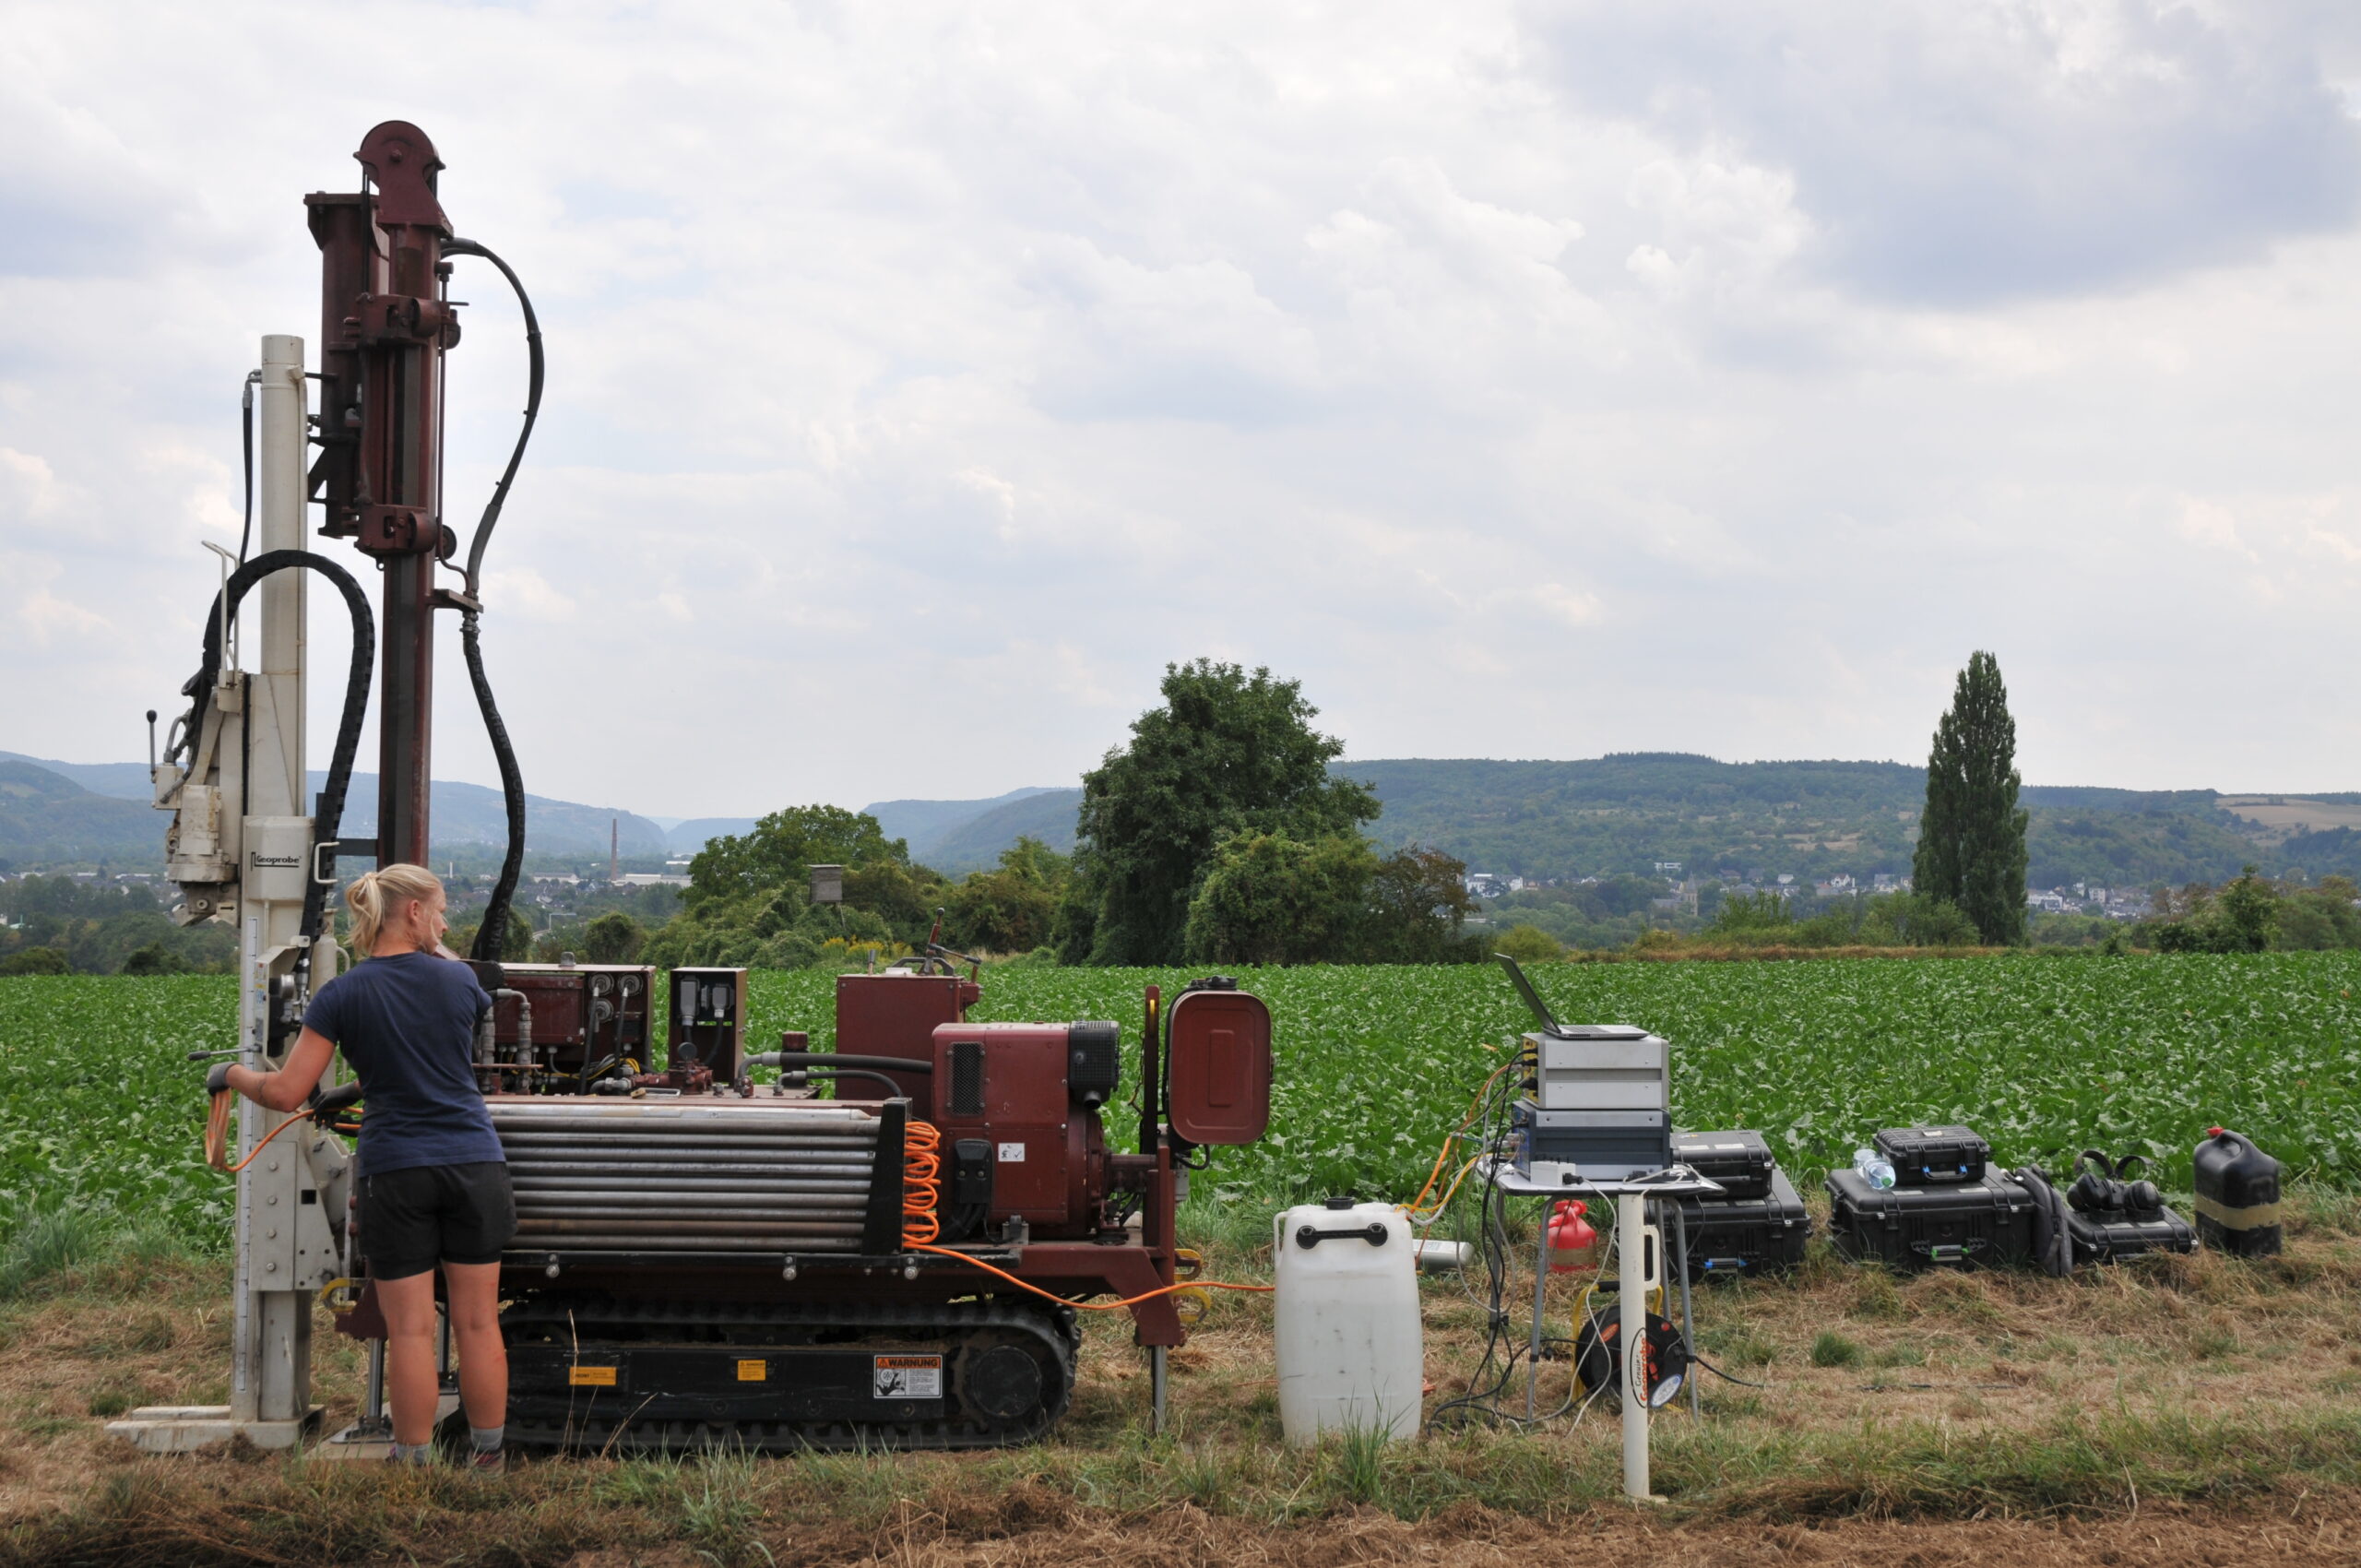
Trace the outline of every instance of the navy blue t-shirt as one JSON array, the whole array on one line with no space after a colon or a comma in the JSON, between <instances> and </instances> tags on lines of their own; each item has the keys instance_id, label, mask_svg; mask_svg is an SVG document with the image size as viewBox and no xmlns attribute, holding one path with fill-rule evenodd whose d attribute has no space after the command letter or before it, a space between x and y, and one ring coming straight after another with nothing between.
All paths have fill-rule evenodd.
<instances>
[{"instance_id":1,"label":"navy blue t-shirt","mask_svg":"<svg viewBox=\"0 0 2361 1568\"><path fill-rule=\"evenodd\" d=\"M465 964L421 951L369 958L321 988L310 1003L303 1022L341 1049L363 1087L365 1101L358 1146L359 1174L371 1175L411 1168L504 1161L504 1156L471 1067L476 1023L493 1004Z\"/></svg>"}]
</instances>

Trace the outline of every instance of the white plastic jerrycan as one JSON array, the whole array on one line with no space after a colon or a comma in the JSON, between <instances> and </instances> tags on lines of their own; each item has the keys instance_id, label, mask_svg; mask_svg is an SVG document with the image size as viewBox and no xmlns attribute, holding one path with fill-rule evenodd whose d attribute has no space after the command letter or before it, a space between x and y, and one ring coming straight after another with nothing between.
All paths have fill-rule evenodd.
<instances>
[{"instance_id":1,"label":"white plastic jerrycan","mask_svg":"<svg viewBox=\"0 0 2361 1568\"><path fill-rule=\"evenodd\" d=\"M1290 1443L1313 1443L1324 1431L1379 1429L1394 1437L1415 1437L1422 1420L1423 1351L1414 1241L1406 1217L1393 1205L1331 1198L1326 1204L1294 1206L1276 1217L1275 1230L1276 1366L1284 1437Z\"/></svg>"}]
</instances>

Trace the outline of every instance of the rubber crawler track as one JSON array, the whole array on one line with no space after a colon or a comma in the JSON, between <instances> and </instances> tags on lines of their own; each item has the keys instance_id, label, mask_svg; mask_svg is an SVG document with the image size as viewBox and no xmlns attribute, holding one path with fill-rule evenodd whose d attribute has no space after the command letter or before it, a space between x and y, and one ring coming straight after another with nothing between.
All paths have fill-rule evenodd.
<instances>
[{"instance_id":1,"label":"rubber crawler track","mask_svg":"<svg viewBox=\"0 0 2361 1568\"><path fill-rule=\"evenodd\" d=\"M850 1348L872 1334L881 1343L906 1344L914 1337L937 1342L948 1356L969 1345L1026 1343L1050 1368L1039 1405L1022 1416L1000 1420L967 1409L939 1418L901 1421L854 1421L623 1420L602 1415L595 1420L546 1420L511 1407L508 1440L528 1448L583 1452L683 1453L712 1449L765 1452L866 1449L943 1450L1014 1446L1039 1440L1062 1418L1070 1402L1080 1336L1075 1313L1069 1309L984 1302L851 1305L623 1301L603 1295L549 1293L514 1303L502 1316L509 1342L561 1338L582 1347L646 1345L672 1332L711 1343L736 1331L751 1345L769 1331L818 1328L849 1336L829 1341ZM524 1404L546 1398L552 1391L517 1388Z\"/></svg>"}]
</instances>

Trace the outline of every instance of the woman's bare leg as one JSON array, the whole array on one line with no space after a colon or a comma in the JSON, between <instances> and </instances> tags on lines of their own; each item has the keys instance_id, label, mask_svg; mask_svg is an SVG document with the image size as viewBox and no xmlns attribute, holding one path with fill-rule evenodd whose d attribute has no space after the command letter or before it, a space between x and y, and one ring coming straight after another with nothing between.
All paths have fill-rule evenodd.
<instances>
[{"instance_id":1,"label":"woman's bare leg","mask_svg":"<svg viewBox=\"0 0 2361 1568\"><path fill-rule=\"evenodd\" d=\"M396 1441L409 1447L432 1441L439 1391L435 1335L436 1325L433 1270L396 1279L374 1281L377 1301L386 1322L386 1384Z\"/></svg>"},{"instance_id":2,"label":"woman's bare leg","mask_svg":"<svg viewBox=\"0 0 2361 1568\"><path fill-rule=\"evenodd\" d=\"M507 1365L498 1321L498 1264L464 1265L444 1264L447 1303L455 1340L462 1400L471 1428L484 1430L504 1427L507 1392Z\"/></svg>"}]
</instances>

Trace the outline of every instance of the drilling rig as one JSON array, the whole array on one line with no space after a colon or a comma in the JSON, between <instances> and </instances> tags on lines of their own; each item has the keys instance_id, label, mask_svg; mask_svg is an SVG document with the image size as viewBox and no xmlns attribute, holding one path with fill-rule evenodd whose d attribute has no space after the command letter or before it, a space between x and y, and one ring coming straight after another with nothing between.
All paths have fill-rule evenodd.
<instances>
[{"instance_id":1,"label":"drilling rig","mask_svg":"<svg viewBox=\"0 0 2361 1568\"><path fill-rule=\"evenodd\" d=\"M1159 1427L1193 1258L1174 1236L1176 1208L1207 1148L1259 1141L1270 1113L1271 1017L1258 998L1215 976L1166 999L1147 987L1134 1051L1113 1021L978 1022L981 968L931 941L924 956L836 980L831 1051L791 1030L774 1051L751 1050L745 971L499 961L525 849L524 784L481 659L482 560L539 414L544 367L540 326L517 274L485 245L457 236L441 206L437 150L416 125L387 121L362 142L362 189L304 198L322 264L319 364L307 373L302 338L267 336L251 384L260 440L252 479L260 534L225 560L185 707L150 763L182 921L228 921L240 932L239 1059L266 1071L284 1064L310 997L344 962L327 913L340 860L428 863L436 615L457 616L469 673L502 776L509 841L470 961L495 1005L479 1028L474 1065L512 1170L521 1229L501 1262L512 1442L553 1450L990 1446L1038 1439L1068 1408L1085 1303L1129 1310ZM337 1309L337 1329L371 1343L361 1420L333 1442L357 1451L383 1443L383 1338L335 1109L352 1096L326 1083L319 1105L291 1117L240 1102L230 1406L138 1409L112 1429L157 1452L244 1439L264 1449L296 1446L316 1431L309 1349L315 1296ZM461 330L449 283L458 258L487 261L516 292L531 371L523 429L463 555L443 503L445 368ZM306 587L314 576L338 591L352 627L343 705L323 790L305 798ZM373 678L381 709L375 836L339 836ZM351 571L306 544L307 508L317 506L320 537L351 541L381 578L374 607ZM1105 1123L1131 1056L1136 1064L1136 1150L1109 1147Z\"/></svg>"}]
</instances>

